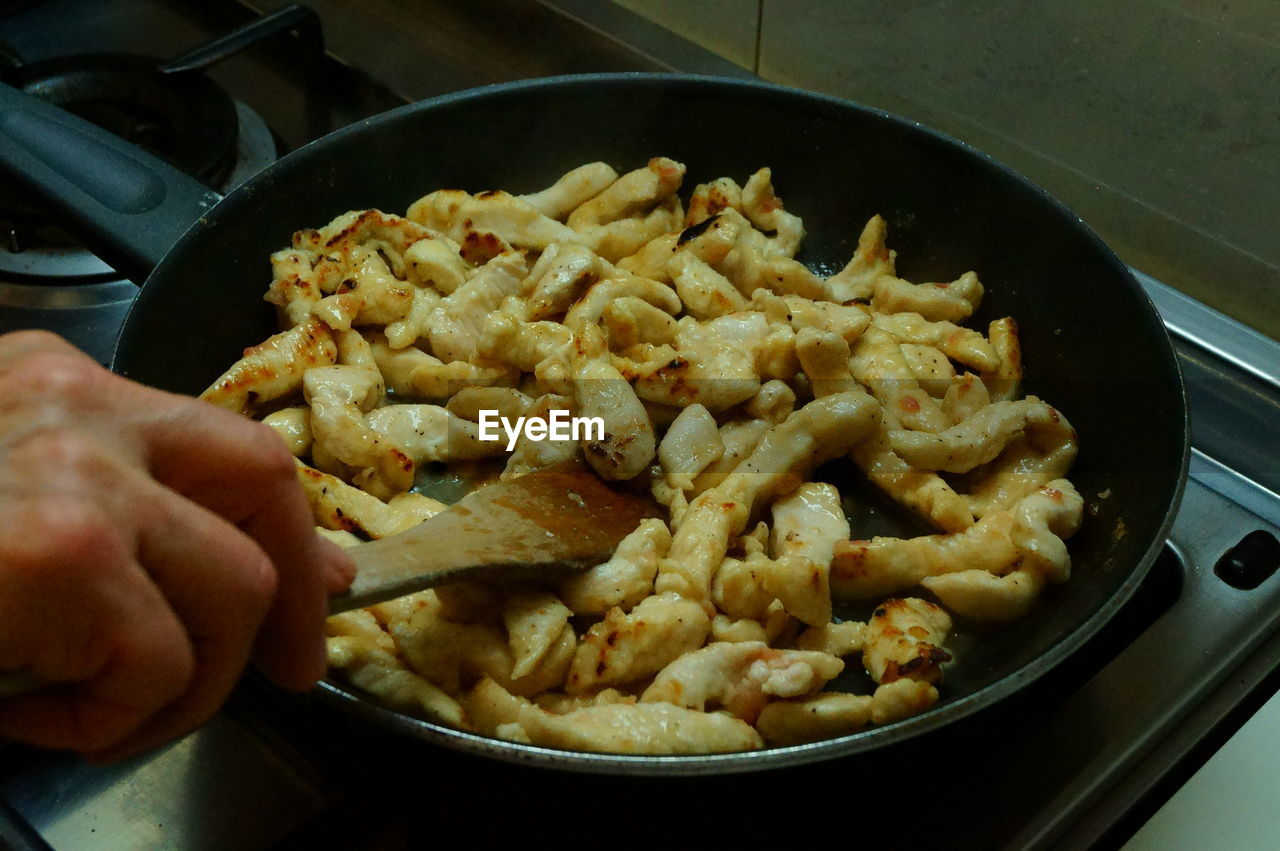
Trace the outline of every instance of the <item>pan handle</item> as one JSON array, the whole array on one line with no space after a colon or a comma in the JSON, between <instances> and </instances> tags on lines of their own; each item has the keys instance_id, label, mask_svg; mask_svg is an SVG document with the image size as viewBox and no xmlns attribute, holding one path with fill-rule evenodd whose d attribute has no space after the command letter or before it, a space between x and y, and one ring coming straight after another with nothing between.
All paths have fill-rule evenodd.
<instances>
[{"instance_id":1,"label":"pan handle","mask_svg":"<svg viewBox=\"0 0 1280 851\"><path fill-rule=\"evenodd\" d=\"M151 154L70 113L8 85L0 84L0 172L49 207L57 220L120 273L140 283L186 230L219 201L222 196Z\"/></svg>"}]
</instances>

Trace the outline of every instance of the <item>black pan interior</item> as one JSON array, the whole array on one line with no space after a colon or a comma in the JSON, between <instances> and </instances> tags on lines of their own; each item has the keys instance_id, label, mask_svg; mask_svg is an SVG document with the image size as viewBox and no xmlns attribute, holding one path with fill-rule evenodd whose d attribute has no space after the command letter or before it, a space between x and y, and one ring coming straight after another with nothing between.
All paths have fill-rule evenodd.
<instances>
[{"instance_id":1,"label":"black pan interior","mask_svg":"<svg viewBox=\"0 0 1280 851\"><path fill-rule=\"evenodd\" d=\"M341 131L292 155L234 193L188 234L147 282L123 330L114 367L132 378L177 392L198 393L247 347L275 331L273 311L261 300L271 276L266 258L300 228L318 226L347 209L375 207L398 213L427 191L439 188L537 190L577 164L600 159L626 171L661 153L686 163L691 184L726 174L742 181L759 166L770 165L779 194L810 230L801 259L827 271L841 267L851 254L863 223L877 211L887 218L903 278L946 281L974 268L989 291L977 323L1012 314L1020 325L1026 368L1025 392L1041 395L1065 413L1081 434L1082 455L1071 477L1090 506L1085 527L1071 542L1077 574L1027 619L967 649L951 674L940 719L967 705L983 705L1038 674L1098 627L1128 595L1150 562L1180 489L1186 454L1185 410L1180 379L1165 331L1149 302L1120 262L1074 215L1016 174L967 147L903 121L832 99L774 87L707 79L622 75L564 78L489 89L416 104ZM854 534L879 532L874 523Z\"/></svg>"}]
</instances>

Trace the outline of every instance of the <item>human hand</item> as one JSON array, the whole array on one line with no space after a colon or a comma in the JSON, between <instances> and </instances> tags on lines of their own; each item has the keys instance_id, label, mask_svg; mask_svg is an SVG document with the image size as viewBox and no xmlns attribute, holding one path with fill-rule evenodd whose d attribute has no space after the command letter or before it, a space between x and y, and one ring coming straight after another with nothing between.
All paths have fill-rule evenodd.
<instances>
[{"instance_id":1,"label":"human hand","mask_svg":"<svg viewBox=\"0 0 1280 851\"><path fill-rule=\"evenodd\" d=\"M50 686L0 701L0 736L109 761L144 750L196 728L218 709L251 657L270 679L287 689L306 690L325 672L323 628L327 595L345 589L355 572L348 555L316 535L288 450L271 429L201 401L148 388L112 374L56 336L41 331L0 335L0 669L26 669Z\"/></svg>"}]
</instances>

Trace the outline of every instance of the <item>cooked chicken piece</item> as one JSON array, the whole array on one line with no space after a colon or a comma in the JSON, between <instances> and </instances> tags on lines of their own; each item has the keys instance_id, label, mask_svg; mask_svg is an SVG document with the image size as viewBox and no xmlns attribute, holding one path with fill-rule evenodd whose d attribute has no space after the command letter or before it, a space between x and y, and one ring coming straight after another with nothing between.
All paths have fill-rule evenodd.
<instances>
[{"instance_id":1,"label":"cooked chicken piece","mask_svg":"<svg viewBox=\"0 0 1280 851\"><path fill-rule=\"evenodd\" d=\"M619 608L611 609L602 621L592 626L582 638L575 655L565 686L567 693L578 694L608 686L637 681L653 675L679 656L702 645L710 627L710 619L701 605L672 594L661 593L644 599L627 614Z\"/></svg>"},{"instance_id":2,"label":"cooked chicken piece","mask_svg":"<svg viewBox=\"0 0 1280 851\"><path fill-rule=\"evenodd\" d=\"M845 453L875 426L878 411L872 399L859 390L811 402L768 431L748 457L718 485L702 493L692 503L676 531L668 558L662 561L656 587L658 591L674 591L700 603L709 600L712 576L725 556L729 540L743 530L753 507L792 487L818 464Z\"/></svg>"},{"instance_id":3,"label":"cooked chicken piece","mask_svg":"<svg viewBox=\"0 0 1280 851\"><path fill-rule=\"evenodd\" d=\"M935 473L916 469L895 453L889 441L889 433L897 424L889 414L882 413L883 417L870 436L853 447L850 455L872 482L892 498L927 518L936 526L947 531L958 532L972 525L974 518L965 501L949 484ZM843 341L833 334L806 330L797 335L796 351L812 383L815 396L820 398L858 386L850 374Z\"/></svg>"},{"instance_id":4,"label":"cooked chicken piece","mask_svg":"<svg viewBox=\"0 0 1280 851\"><path fill-rule=\"evenodd\" d=\"M201 399L240 413L248 414L256 404L267 402L301 390L304 373L311 368L333 364L337 357L337 347L332 333L328 326L316 319L311 319L269 338L261 344L245 349L244 356L228 369L201 394Z\"/></svg>"},{"instance_id":5,"label":"cooked chicken piece","mask_svg":"<svg viewBox=\"0 0 1280 851\"><path fill-rule=\"evenodd\" d=\"M560 581L557 586L559 596L575 615L603 615L615 607L627 612L652 594L654 578L658 569L658 561L667 554L672 536L664 523L657 519L646 519L619 543L612 557L606 562Z\"/></svg>"},{"instance_id":6,"label":"cooked chicken piece","mask_svg":"<svg viewBox=\"0 0 1280 851\"><path fill-rule=\"evenodd\" d=\"M713 412L719 412L749 399L759 391L760 382L752 349L686 317L677 326L677 355L670 360L638 369L635 378L635 392L641 399L678 408L699 402ZM759 326L766 329L761 316Z\"/></svg>"},{"instance_id":7,"label":"cooked chicken piece","mask_svg":"<svg viewBox=\"0 0 1280 851\"><path fill-rule=\"evenodd\" d=\"M971 569L924 578L921 582L941 603L956 614L984 623L1003 623L1021 618L1029 612L1047 582L1039 571L1020 569L998 576L981 569Z\"/></svg>"},{"instance_id":8,"label":"cooked chicken piece","mask_svg":"<svg viewBox=\"0 0 1280 851\"><path fill-rule=\"evenodd\" d=\"M442 503L417 494L402 494L385 503L376 497L333 476L297 462L298 478L318 524L328 529L351 532L358 531L372 538L383 538L412 527L445 507Z\"/></svg>"},{"instance_id":9,"label":"cooked chicken piece","mask_svg":"<svg viewBox=\"0 0 1280 851\"><path fill-rule=\"evenodd\" d=\"M665 667L641 696L641 703L663 701L688 708L702 710L722 708L752 724L771 698L794 698L810 695L843 670L845 664L835 656L811 651L773 649L761 642L717 642L682 656Z\"/></svg>"},{"instance_id":10,"label":"cooked chicken piece","mask_svg":"<svg viewBox=\"0 0 1280 851\"><path fill-rule=\"evenodd\" d=\"M875 682L883 685L905 678L935 685L942 677L942 665L951 660L951 655L942 646L951 627L951 620L945 611L935 604L915 598L885 600L874 612L865 633L864 665Z\"/></svg>"},{"instance_id":11,"label":"cooked chicken piece","mask_svg":"<svg viewBox=\"0 0 1280 851\"><path fill-rule=\"evenodd\" d=\"M751 454L766 432L777 424L771 420L764 420L755 417L754 420L731 420L722 425L718 432L725 449L718 461L712 463L694 478L694 489L689 493L694 497L706 490L720 484Z\"/></svg>"},{"instance_id":12,"label":"cooked chicken piece","mask_svg":"<svg viewBox=\"0 0 1280 851\"><path fill-rule=\"evenodd\" d=\"M889 441L889 432L894 424L886 415L869 438L855 446L851 452L851 457L874 484L896 501L927 519L936 527L948 532L961 532L974 524L974 517L965 500L938 474L913 467L894 452Z\"/></svg>"},{"instance_id":13,"label":"cooked chicken piece","mask_svg":"<svg viewBox=\"0 0 1280 851\"><path fill-rule=\"evenodd\" d=\"M545 692L533 698L534 703L540 708L553 714L562 715L580 709L593 706L601 706L621 704L633 705L638 702L636 697L622 692L616 689L604 689L594 694L588 695L569 695L557 692Z\"/></svg>"},{"instance_id":14,"label":"cooked chicken piece","mask_svg":"<svg viewBox=\"0 0 1280 851\"><path fill-rule=\"evenodd\" d=\"M685 228L694 226L716 216L723 211L732 208L743 214L743 189L734 181L726 176L707 183L698 185L692 193L684 223Z\"/></svg>"},{"instance_id":15,"label":"cooked chicken piece","mask_svg":"<svg viewBox=\"0 0 1280 851\"><path fill-rule=\"evenodd\" d=\"M625 296L607 304L602 315L602 323L608 334L609 348L614 351L642 344L655 345L669 344L676 339L677 321L663 310L633 296Z\"/></svg>"},{"instance_id":16,"label":"cooked chicken piece","mask_svg":"<svg viewBox=\"0 0 1280 851\"><path fill-rule=\"evenodd\" d=\"M772 701L764 707L755 726L768 744L781 747L834 738L858 732L872 721L874 697L870 696L839 693L826 693L799 700Z\"/></svg>"},{"instance_id":17,"label":"cooked chicken piece","mask_svg":"<svg viewBox=\"0 0 1280 851\"><path fill-rule=\"evenodd\" d=\"M988 334L991 347L995 351L998 361L997 365L975 365L975 368L986 369L980 374L991 393L993 401L1008 401L1016 398L1019 392L1022 375L1021 349L1016 322L1012 318L1006 317L989 323Z\"/></svg>"},{"instance_id":18,"label":"cooked chicken piece","mask_svg":"<svg viewBox=\"0 0 1280 851\"><path fill-rule=\"evenodd\" d=\"M935 685L921 680L902 678L880 685L872 695L872 721L880 726L918 715L930 708L937 702L939 695Z\"/></svg>"},{"instance_id":19,"label":"cooked chicken piece","mask_svg":"<svg viewBox=\"0 0 1280 851\"><path fill-rule=\"evenodd\" d=\"M789 258L795 257L805 233L802 221L799 217L785 211L782 201L776 196L772 181L772 170L766 167L759 170L749 178L742 190L741 201L742 211L757 229L776 234L769 241L770 253Z\"/></svg>"},{"instance_id":20,"label":"cooked chicken piece","mask_svg":"<svg viewBox=\"0 0 1280 851\"><path fill-rule=\"evenodd\" d=\"M848 540L850 527L842 506L839 490L829 483L806 482L786 496L775 501L772 507L773 522L771 548L774 557L793 556L803 557L824 568L830 565L836 542Z\"/></svg>"},{"instance_id":21,"label":"cooked chicken piece","mask_svg":"<svg viewBox=\"0 0 1280 851\"><path fill-rule=\"evenodd\" d=\"M511 676L516 679L531 673L547 656L566 631L577 642L568 621L572 613L555 595L545 591L520 591L509 595L503 605L502 615L514 661Z\"/></svg>"},{"instance_id":22,"label":"cooked chicken piece","mask_svg":"<svg viewBox=\"0 0 1280 851\"><path fill-rule=\"evenodd\" d=\"M341 258L347 256L355 246L367 246L386 255L396 276L404 277L404 253L417 241L433 237L429 230L406 218L371 209L360 211L351 211L337 217L321 229L294 233L293 246L328 256Z\"/></svg>"},{"instance_id":23,"label":"cooked chicken piece","mask_svg":"<svg viewBox=\"0 0 1280 851\"><path fill-rule=\"evenodd\" d=\"M689 253L678 252L672 258L668 266L670 276L687 314L697 319L708 319L746 310L750 303L734 286L731 282L708 264Z\"/></svg>"},{"instance_id":24,"label":"cooked chicken piece","mask_svg":"<svg viewBox=\"0 0 1280 851\"><path fill-rule=\"evenodd\" d=\"M567 371L575 340L573 332L562 324L547 321L525 322L499 310L488 317L484 332L478 344L480 356L488 362L502 363L523 372L536 372L549 365L555 365Z\"/></svg>"},{"instance_id":25,"label":"cooked chicken piece","mask_svg":"<svg viewBox=\"0 0 1280 851\"><path fill-rule=\"evenodd\" d=\"M536 193L519 196L520 200L551 218L563 221L568 214L581 205L599 194L618 179L617 172L610 166L602 162L594 162L577 167L564 174L554 184Z\"/></svg>"},{"instance_id":26,"label":"cooked chicken piece","mask_svg":"<svg viewBox=\"0 0 1280 851\"><path fill-rule=\"evenodd\" d=\"M332 615L325 620L325 633L329 638L342 636L359 639L392 654L396 652L394 640L383 628L373 613L365 608Z\"/></svg>"},{"instance_id":27,"label":"cooked chicken piece","mask_svg":"<svg viewBox=\"0 0 1280 851\"><path fill-rule=\"evenodd\" d=\"M934 346L952 359L981 372L995 369L1001 365L1001 356L990 342L979 332L944 321L931 322L915 313L896 313L892 314L873 314L871 320L871 328L895 338L898 342Z\"/></svg>"},{"instance_id":28,"label":"cooked chicken piece","mask_svg":"<svg viewBox=\"0 0 1280 851\"><path fill-rule=\"evenodd\" d=\"M970 372L965 372L964 375L953 381L946 391L942 403L943 411L953 423L959 423L991 403L990 395L982 379Z\"/></svg>"},{"instance_id":29,"label":"cooked chicken piece","mask_svg":"<svg viewBox=\"0 0 1280 851\"><path fill-rule=\"evenodd\" d=\"M409 620L392 626L391 632L404 658L414 670L451 695L456 695L482 676L493 678L514 694L531 695L560 686L573 656L575 641L571 630L562 630L530 671L522 676L514 676L515 661L503 628L489 623L459 623L444 619L438 604L424 606L415 611Z\"/></svg>"},{"instance_id":30,"label":"cooked chicken piece","mask_svg":"<svg viewBox=\"0 0 1280 851\"><path fill-rule=\"evenodd\" d=\"M392 392L409 398L444 399L467 387L483 387L512 383L515 377L512 370L506 367L479 366L463 361L455 361L447 364L419 349L411 346L403 349L393 349L380 335L372 334L371 351L378 367Z\"/></svg>"},{"instance_id":31,"label":"cooked chicken piece","mask_svg":"<svg viewBox=\"0 0 1280 851\"><path fill-rule=\"evenodd\" d=\"M861 384L871 391L884 407L906 428L924 432L939 432L951 425L939 403L921 387L903 354L901 342L873 325L853 347L849 367L852 374Z\"/></svg>"},{"instance_id":32,"label":"cooked chicken piece","mask_svg":"<svg viewBox=\"0 0 1280 851\"><path fill-rule=\"evenodd\" d=\"M440 306L432 313L430 339L433 353L445 362L474 360L487 318L508 296L518 293L522 281L528 273L523 255L510 252L499 255L485 264L457 290L443 299Z\"/></svg>"},{"instance_id":33,"label":"cooked chicken piece","mask_svg":"<svg viewBox=\"0 0 1280 851\"><path fill-rule=\"evenodd\" d=\"M722 456L724 448L715 419L703 405L695 403L683 409L668 429L657 449L657 457L668 480L674 487L688 490L693 488L693 478Z\"/></svg>"},{"instance_id":34,"label":"cooked chicken piece","mask_svg":"<svg viewBox=\"0 0 1280 851\"><path fill-rule=\"evenodd\" d=\"M888 436L894 451L918 469L962 473L993 460L1011 443L1027 434L1030 440L1044 442L1049 439L1058 444L1075 443L1075 432L1055 409L1033 396L1013 402L994 402L961 422L935 434L906 430L891 430Z\"/></svg>"},{"instance_id":35,"label":"cooked chicken piece","mask_svg":"<svg viewBox=\"0 0 1280 851\"><path fill-rule=\"evenodd\" d=\"M660 156L651 160L646 167L624 174L597 195L576 208L568 216L567 225L574 230L580 231L646 213L679 189L685 170L684 165Z\"/></svg>"},{"instance_id":36,"label":"cooked chicken piece","mask_svg":"<svg viewBox=\"0 0 1280 851\"><path fill-rule=\"evenodd\" d=\"M279 434L295 457L301 457L309 454L312 441L310 410L306 407L289 407L271 413L263 419L263 423L269 426Z\"/></svg>"},{"instance_id":37,"label":"cooked chicken piece","mask_svg":"<svg viewBox=\"0 0 1280 851\"><path fill-rule=\"evenodd\" d=\"M607 306L612 302L625 297L636 297L673 316L681 310L681 304L678 296L670 287L652 280L628 275L624 277L612 277L604 279L591 286L583 297L568 310L563 324L574 333L581 334L584 329L599 323Z\"/></svg>"},{"instance_id":38,"label":"cooked chicken piece","mask_svg":"<svg viewBox=\"0 0 1280 851\"><path fill-rule=\"evenodd\" d=\"M618 268L642 277L665 283L671 283L672 261L679 254L687 255L697 261L714 266L724 260L737 244L740 232L740 225L721 217L714 217L681 231L664 234L652 240L632 255L617 261Z\"/></svg>"},{"instance_id":39,"label":"cooked chicken piece","mask_svg":"<svg viewBox=\"0 0 1280 851\"><path fill-rule=\"evenodd\" d=\"M727 714L697 712L665 703L619 703L589 706L562 714L547 712L527 701L506 693L496 682L482 680L467 698L468 712L481 732L541 746L591 752L658 755L715 753L751 750L763 746L760 737L749 725Z\"/></svg>"},{"instance_id":40,"label":"cooked chicken piece","mask_svg":"<svg viewBox=\"0 0 1280 851\"><path fill-rule=\"evenodd\" d=\"M373 407L381 396L382 380L379 372L354 366L336 365L309 369L304 377L304 395L311 408L311 428L313 436L313 455L319 447L329 456L358 471L355 484L384 500L408 490L413 484L414 462L398 442L370 427L363 412Z\"/></svg>"},{"instance_id":41,"label":"cooked chicken piece","mask_svg":"<svg viewBox=\"0 0 1280 851\"><path fill-rule=\"evenodd\" d=\"M736 621L748 620L763 622L776 597L765 588L762 573L766 563L759 559L741 559L728 557L723 559L713 575L711 599L717 609Z\"/></svg>"},{"instance_id":42,"label":"cooked chicken piece","mask_svg":"<svg viewBox=\"0 0 1280 851\"><path fill-rule=\"evenodd\" d=\"M476 234L488 234L515 248L542 251L554 242L581 242L582 238L570 228L543 213L528 203L503 191L486 191L473 196L457 190L441 190L427 195L412 204L408 212L408 218L442 234L465 246L469 237L474 242Z\"/></svg>"},{"instance_id":43,"label":"cooked chicken piece","mask_svg":"<svg viewBox=\"0 0 1280 851\"><path fill-rule=\"evenodd\" d=\"M1056 432L1048 428L1024 434L1022 438L1008 444L995 461L975 473L976 477L967 485L965 497L976 518L995 510L1011 508L1024 498L1050 482L1064 477L1074 461L1079 449L1075 432L1060 415L1057 425L1060 430Z\"/></svg>"},{"instance_id":44,"label":"cooked chicken piece","mask_svg":"<svg viewBox=\"0 0 1280 851\"><path fill-rule=\"evenodd\" d=\"M912 344L900 344L900 350L912 374L922 389L934 398L943 399L948 390L954 385L956 376L954 367L945 354L935 347ZM950 413L943 406L943 412L951 419Z\"/></svg>"},{"instance_id":45,"label":"cooked chicken piece","mask_svg":"<svg viewBox=\"0 0 1280 851\"><path fill-rule=\"evenodd\" d=\"M871 315L865 306L857 304L846 305L814 300L794 295L779 295L760 289L753 292L749 309L764 313L769 324L782 323L789 324L797 334L807 330L834 333L850 344L857 340L871 323Z\"/></svg>"},{"instance_id":46,"label":"cooked chicken piece","mask_svg":"<svg viewBox=\"0 0 1280 851\"><path fill-rule=\"evenodd\" d=\"M879 214L869 220L860 235L854 255L841 271L827 279L826 284L832 301L846 303L856 299L870 299L881 276L894 275L895 253L886 247L887 223Z\"/></svg>"},{"instance_id":47,"label":"cooked chicken piece","mask_svg":"<svg viewBox=\"0 0 1280 851\"><path fill-rule=\"evenodd\" d=\"M620 271L669 285L668 264L678 249L679 245L680 233L672 232L663 234L651 240L630 256L624 257L616 261L616 268Z\"/></svg>"},{"instance_id":48,"label":"cooked chicken piece","mask_svg":"<svg viewBox=\"0 0 1280 851\"><path fill-rule=\"evenodd\" d=\"M584 436L581 443L584 456L599 476L610 481L631 479L644 470L653 459L656 449L656 440L651 421L632 387L608 361L600 358L582 360L575 368L573 382L579 410L578 416L584 418L598 418L603 421L603 438Z\"/></svg>"},{"instance_id":49,"label":"cooked chicken piece","mask_svg":"<svg viewBox=\"0 0 1280 851\"><path fill-rule=\"evenodd\" d=\"M765 628L759 621L748 618L735 620L723 614L717 614L712 622L710 638L716 642L753 642L768 643L768 634Z\"/></svg>"},{"instance_id":50,"label":"cooked chicken piece","mask_svg":"<svg viewBox=\"0 0 1280 851\"><path fill-rule=\"evenodd\" d=\"M819 651L840 657L848 656L863 651L865 640L865 624L852 621L834 622L808 628L796 638L794 645L796 649Z\"/></svg>"},{"instance_id":51,"label":"cooked chicken piece","mask_svg":"<svg viewBox=\"0 0 1280 851\"><path fill-rule=\"evenodd\" d=\"M503 482L532 472L554 466L580 456L579 442L571 439L559 440L548 438L544 440L534 440L522 431L500 477ZM527 419L549 421L549 413L554 410L564 411L573 416L575 401L569 397L546 393L533 402L526 414Z\"/></svg>"},{"instance_id":52,"label":"cooked chicken piece","mask_svg":"<svg viewBox=\"0 0 1280 851\"><path fill-rule=\"evenodd\" d=\"M969 318L980 304L984 290L976 274L970 270L952 282L914 284L889 275L883 276L877 281L871 303L872 310L882 313L894 313L905 312L915 313L930 321L942 321L961 322Z\"/></svg>"},{"instance_id":53,"label":"cooked chicken piece","mask_svg":"<svg viewBox=\"0 0 1280 851\"><path fill-rule=\"evenodd\" d=\"M459 288L474 270L461 256L461 245L441 234L414 242L404 253L407 280L419 287L447 296Z\"/></svg>"},{"instance_id":54,"label":"cooked chicken piece","mask_svg":"<svg viewBox=\"0 0 1280 851\"><path fill-rule=\"evenodd\" d=\"M382 407L370 412L365 419L368 429L387 443L396 446L412 464L457 462L497 456L505 453L506 439L501 436L496 440L481 440L478 424L454 415L445 408L427 404L397 404Z\"/></svg>"},{"instance_id":55,"label":"cooked chicken piece","mask_svg":"<svg viewBox=\"0 0 1280 851\"><path fill-rule=\"evenodd\" d=\"M326 646L329 668L342 672L351 684L373 696L393 709L416 715L423 715L433 721L457 727L464 723L462 708L443 691L421 676L410 670L392 653L352 637L339 636L327 639Z\"/></svg>"},{"instance_id":56,"label":"cooked chicken piece","mask_svg":"<svg viewBox=\"0 0 1280 851\"><path fill-rule=\"evenodd\" d=\"M605 224L585 227L580 229L582 237L588 246L605 261L617 262L635 254L653 241L679 227L683 214L680 199L674 195L669 195L647 213L620 219Z\"/></svg>"},{"instance_id":57,"label":"cooked chicken piece","mask_svg":"<svg viewBox=\"0 0 1280 851\"><path fill-rule=\"evenodd\" d=\"M273 253L270 259L273 277L264 300L277 306L284 327L291 327L304 323L310 315L312 306L323 297L314 269L316 258L314 253L301 249L291 248Z\"/></svg>"},{"instance_id":58,"label":"cooked chicken piece","mask_svg":"<svg viewBox=\"0 0 1280 851\"><path fill-rule=\"evenodd\" d=\"M352 249L348 258L339 267L329 266L331 270L341 267L343 278L332 294L313 304L312 313L336 330L349 330L353 325L380 324L395 322L410 313L414 300L414 287L396 277L388 266L385 255L367 245L361 245Z\"/></svg>"},{"instance_id":59,"label":"cooked chicken piece","mask_svg":"<svg viewBox=\"0 0 1280 851\"><path fill-rule=\"evenodd\" d=\"M541 255L521 285L521 294L527 298L527 311L524 318L530 321L543 320L565 312L585 291L600 278L602 270L600 258L586 247L570 243L557 242L550 245Z\"/></svg>"},{"instance_id":60,"label":"cooked chicken piece","mask_svg":"<svg viewBox=\"0 0 1280 851\"><path fill-rule=\"evenodd\" d=\"M404 316L385 325L385 339L392 348L401 349L416 345L421 341L425 344L429 344L430 335L434 313L442 304L443 298L439 293L425 287L416 287L412 293L412 303Z\"/></svg>"},{"instance_id":61,"label":"cooked chicken piece","mask_svg":"<svg viewBox=\"0 0 1280 851\"><path fill-rule=\"evenodd\" d=\"M762 288L781 294L794 294L808 298L829 300L826 284L804 265L781 253L769 237L752 227L748 219L732 207L707 222L723 223L737 230L733 248L718 262L707 261L732 282L744 297L750 298L755 290ZM693 231L702 226L694 226Z\"/></svg>"},{"instance_id":62,"label":"cooked chicken piece","mask_svg":"<svg viewBox=\"0 0 1280 851\"><path fill-rule=\"evenodd\" d=\"M850 372L850 347L838 334L813 328L803 328L796 334L795 347L796 355L810 383L814 396L819 398L861 387Z\"/></svg>"},{"instance_id":63,"label":"cooked chicken piece","mask_svg":"<svg viewBox=\"0 0 1280 851\"><path fill-rule=\"evenodd\" d=\"M533 404L533 399L513 387L484 387L474 386L460 389L450 398L445 407L452 415L474 422L478 422L482 411L495 411L498 416L513 419L526 415Z\"/></svg>"},{"instance_id":64,"label":"cooked chicken piece","mask_svg":"<svg viewBox=\"0 0 1280 851\"><path fill-rule=\"evenodd\" d=\"M1083 499L1073 485L1067 479L1058 479L1050 482L1019 502L1014 511L1015 524L1011 534L1011 540L1022 556L1021 567L1039 572L1055 583L1065 582L1070 577L1071 561L1064 540L1079 530L1083 516Z\"/></svg>"},{"instance_id":65,"label":"cooked chicken piece","mask_svg":"<svg viewBox=\"0 0 1280 851\"><path fill-rule=\"evenodd\" d=\"M1014 567L1019 556L1011 538L1014 519L1010 512L992 512L960 533L909 538L877 537L869 541L857 540L838 542L835 547L830 576L833 593L839 599L866 599L905 591L917 586L927 577L973 569L977 569L997 575L1006 573Z\"/></svg>"},{"instance_id":66,"label":"cooked chicken piece","mask_svg":"<svg viewBox=\"0 0 1280 851\"><path fill-rule=\"evenodd\" d=\"M712 579L711 599L720 610L735 618L753 619L766 624L775 602L781 606L784 612L804 623L814 625L828 623L832 617L831 598L826 565L819 566L802 557L792 556L770 559L761 552L750 553L744 560L724 558Z\"/></svg>"}]
</instances>

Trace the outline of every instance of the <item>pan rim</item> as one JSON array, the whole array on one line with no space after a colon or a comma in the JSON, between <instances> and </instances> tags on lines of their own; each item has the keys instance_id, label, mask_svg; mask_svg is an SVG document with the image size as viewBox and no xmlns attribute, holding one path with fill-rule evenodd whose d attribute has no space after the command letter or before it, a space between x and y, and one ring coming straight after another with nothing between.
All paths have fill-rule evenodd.
<instances>
[{"instance_id":1,"label":"pan rim","mask_svg":"<svg viewBox=\"0 0 1280 851\"><path fill-rule=\"evenodd\" d=\"M920 715L846 736L801 745L725 754L646 756L569 751L504 741L458 730L382 707L350 687L326 680L313 692L317 697L374 720L382 726L427 742L507 762L589 773L641 775L699 775L776 769L859 754L902 742L976 714L1044 677L1099 631L1138 590L1163 547L1184 494L1190 457L1189 413L1182 373L1169 335L1152 301L1114 251L1075 213L1052 194L1011 167L967 143L911 119L850 100L775 83L705 75L629 72L556 76L496 84L442 95L402 106L344 127L295 150L240 186L184 233L148 278L122 326L113 357L115 369L136 311L147 302L150 281L162 276L172 263L180 263L183 245L214 224L241 199L270 187L274 176L318 148L397 120L409 112L429 111L476 98L518 96L525 92L633 85L681 85L806 101L812 106L855 111L932 140L1001 173L1031 192L1066 221L1070 220L1106 264L1111 265L1162 335L1161 357L1170 365L1182 412L1176 424L1180 431L1181 459L1159 528L1121 583L1096 608L1030 662L974 692L940 704Z\"/></svg>"}]
</instances>

